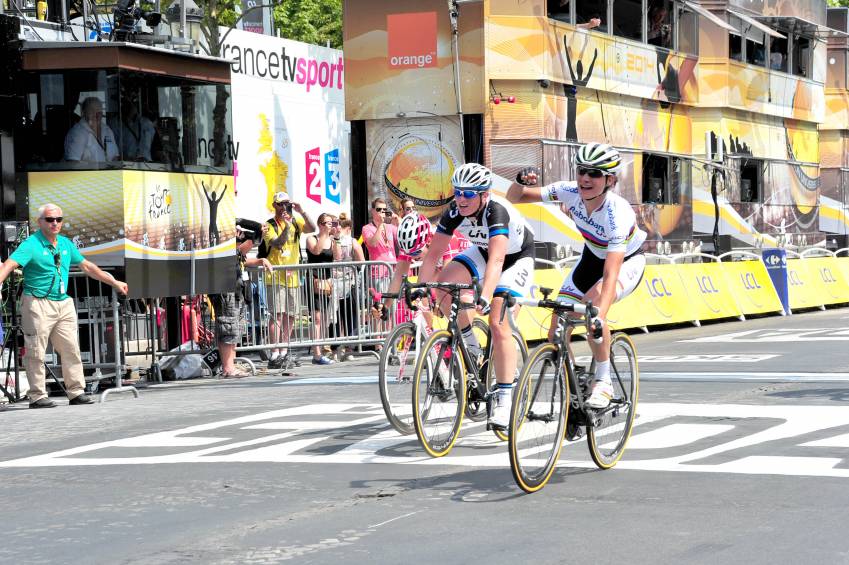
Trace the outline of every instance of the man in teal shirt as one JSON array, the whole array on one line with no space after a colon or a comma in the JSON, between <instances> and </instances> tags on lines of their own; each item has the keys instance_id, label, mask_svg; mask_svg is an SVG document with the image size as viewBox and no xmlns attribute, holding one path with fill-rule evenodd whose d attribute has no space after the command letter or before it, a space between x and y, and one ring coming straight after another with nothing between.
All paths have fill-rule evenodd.
<instances>
[{"instance_id":1,"label":"man in teal shirt","mask_svg":"<svg viewBox=\"0 0 849 565\"><path fill-rule=\"evenodd\" d=\"M19 267L23 270L24 283L21 319L26 351L23 359L29 385L30 408L47 408L56 406L46 394L44 360L48 339L62 359L62 373L70 405L93 404L93 400L84 394L85 382L79 347L77 316L72 299L67 295L69 268L77 264L85 274L110 286L122 294L127 294L128 286L86 259L69 239L59 234L63 223L62 210L54 204L47 204L39 208L38 231L24 241L0 268L0 284L2 284L13 270Z\"/></svg>"}]
</instances>

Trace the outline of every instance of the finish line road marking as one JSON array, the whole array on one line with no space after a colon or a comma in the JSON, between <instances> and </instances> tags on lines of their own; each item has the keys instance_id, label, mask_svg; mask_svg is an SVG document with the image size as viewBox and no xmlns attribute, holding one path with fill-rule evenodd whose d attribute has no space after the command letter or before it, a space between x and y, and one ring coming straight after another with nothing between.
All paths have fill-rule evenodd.
<instances>
[{"instance_id":1,"label":"finish line road marking","mask_svg":"<svg viewBox=\"0 0 849 565\"><path fill-rule=\"evenodd\" d=\"M501 467L507 472L509 462L505 444L486 431L483 423L466 424L456 445L449 457L434 459L424 455L415 436L399 436L386 422L380 404L319 404L272 411L172 430L97 443L34 456L0 462L0 468L215 463L388 464L423 465L434 467ZM616 468L658 471L808 476L849 478L849 406L831 406L640 403L630 446ZM560 466L594 468L583 440L564 449Z\"/></svg>"},{"instance_id":2,"label":"finish line road marking","mask_svg":"<svg viewBox=\"0 0 849 565\"><path fill-rule=\"evenodd\" d=\"M849 328L837 328L791 329L793 328L747 330L743 331L684 340L679 340L679 343L721 343L725 342L744 343L756 343L765 342L769 343L782 342L827 341L849 341Z\"/></svg>"},{"instance_id":3,"label":"finish line road marking","mask_svg":"<svg viewBox=\"0 0 849 565\"><path fill-rule=\"evenodd\" d=\"M820 383L834 383L849 382L849 373L776 372L656 372L640 371L640 379L644 381L678 381L709 382L720 381L725 382ZM315 377L301 378L275 383L282 386L305 385L373 385L378 383L378 376L350 376L348 377Z\"/></svg>"}]
</instances>

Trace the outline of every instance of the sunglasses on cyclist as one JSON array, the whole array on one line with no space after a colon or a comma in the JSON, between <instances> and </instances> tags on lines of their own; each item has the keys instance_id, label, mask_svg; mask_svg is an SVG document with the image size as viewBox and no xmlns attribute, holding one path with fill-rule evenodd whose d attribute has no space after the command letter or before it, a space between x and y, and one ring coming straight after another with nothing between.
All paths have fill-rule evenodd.
<instances>
[{"instance_id":1,"label":"sunglasses on cyclist","mask_svg":"<svg viewBox=\"0 0 849 565\"><path fill-rule=\"evenodd\" d=\"M577 170L577 176L587 175L591 178L597 179L607 175L604 171L598 169L579 167Z\"/></svg>"},{"instance_id":2,"label":"sunglasses on cyclist","mask_svg":"<svg viewBox=\"0 0 849 565\"><path fill-rule=\"evenodd\" d=\"M477 196L482 193L480 191L472 190L465 190L454 188L454 195L456 199L462 197L466 199L471 199Z\"/></svg>"}]
</instances>

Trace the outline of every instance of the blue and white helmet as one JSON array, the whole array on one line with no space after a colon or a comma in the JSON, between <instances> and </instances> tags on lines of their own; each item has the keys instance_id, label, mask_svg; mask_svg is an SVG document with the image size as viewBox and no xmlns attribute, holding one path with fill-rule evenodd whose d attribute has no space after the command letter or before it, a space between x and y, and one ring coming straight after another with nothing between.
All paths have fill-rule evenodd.
<instances>
[{"instance_id":1,"label":"blue and white helmet","mask_svg":"<svg viewBox=\"0 0 849 565\"><path fill-rule=\"evenodd\" d=\"M467 163L460 166L455 170L451 181L454 188L458 189L475 190L480 192L490 190L492 183L492 173L488 168L476 163Z\"/></svg>"}]
</instances>

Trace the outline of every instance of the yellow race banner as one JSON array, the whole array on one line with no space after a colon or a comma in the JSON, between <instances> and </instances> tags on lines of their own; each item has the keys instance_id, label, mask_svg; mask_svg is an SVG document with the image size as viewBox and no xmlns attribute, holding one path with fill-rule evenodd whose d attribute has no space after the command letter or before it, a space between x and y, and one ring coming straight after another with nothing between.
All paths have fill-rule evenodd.
<instances>
[{"instance_id":1,"label":"yellow race banner","mask_svg":"<svg viewBox=\"0 0 849 565\"><path fill-rule=\"evenodd\" d=\"M768 274L765 266L761 260L722 262L721 267L728 287L743 314L757 314L783 311L781 303Z\"/></svg>"},{"instance_id":2,"label":"yellow race banner","mask_svg":"<svg viewBox=\"0 0 849 565\"><path fill-rule=\"evenodd\" d=\"M802 259L806 264L810 277L819 288L819 299L824 305L845 303L849 301L849 281L840 268L838 257L814 257Z\"/></svg>"},{"instance_id":3,"label":"yellow race banner","mask_svg":"<svg viewBox=\"0 0 849 565\"><path fill-rule=\"evenodd\" d=\"M694 309L696 319L700 321L741 316L742 312L734 297L723 273L721 263L713 262L709 263L694 263L676 264L676 268L690 299L690 306Z\"/></svg>"},{"instance_id":4,"label":"yellow race banner","mask_svg":"<svg viewBox=\"0 0 849 565\"><path fill-rule=\"evenodd\" d=\"M678 273L676 265L666 264L662 265L647 265L642 280L633 293L612 307L608 315L608 322L613 329L621 329L697 321L696 313L681 278Z\"/></svg>"},{"instance_id":5,"label":"yellow race banner","mask_svg":"<svg viewBox=\"0 0 849 565\"><path fill-rule=\"evenodd\" d=\"M787 259L787 266L788 286L789 300L791 311L821 307L824 303L824 298L821 294L822 290L817 280L808 269L809 265L807 260L803 259Z\"/></svg>"}]
</instances>

